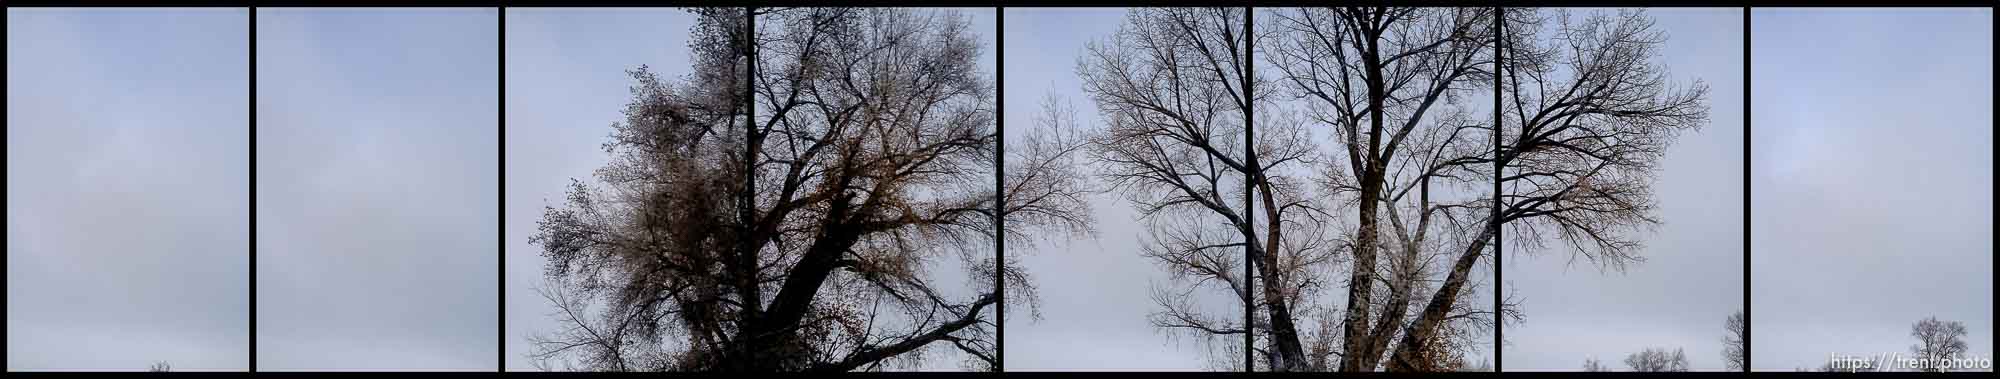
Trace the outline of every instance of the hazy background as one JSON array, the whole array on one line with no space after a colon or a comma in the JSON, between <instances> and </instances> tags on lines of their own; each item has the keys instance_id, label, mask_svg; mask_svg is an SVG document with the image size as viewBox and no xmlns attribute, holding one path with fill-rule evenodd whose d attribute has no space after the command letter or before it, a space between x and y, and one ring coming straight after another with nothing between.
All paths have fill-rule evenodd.
<instances>
[{"instance_id":1,"label":"hazy background","mask_svg":"<svg viewBox=\"0 0 2000 379\"><path fill-rule=\"evenodd\" d=\"M498 158L498 9L262 9L257 17L258 370L495 370L499 345L497 213Z\"/></svg>"},{"instance_id":2,"label":"hazy background","mask_svg":"<svg viewBox=\"0 0 2000 379\"><path fill-rule=\"evenodd\" d=\"M1867 355L1908 352L1915 340L1909 334L1911 324L1930 316L1965 323L1969 355L1991 359L1993 351L1992 288L1993 59L1991 9L1756 9L1752 15L1752 249L1752 366L1761 370L1816 369L1827 362L1828 354Z\"/></svg>"},{"instance_id":3,"label":"hazy background","mask_svg":"<svg viewBox=\"0 0 2000 379\"><path fill-rule=\"evenodd\" d=\"M248 184L249 30L247 9L9 9L7 18L7 370L144 370L154 361L169 361L177 371L248 369Z\"/></svg>"},{"instance_id":4,"label":"hazy background","mask_svg":"<svg viewBox=\"0 0 2000 379\"><path fill-rule=\"evenodd\" d=\"M1651 233L1641 233L1645 262L1628 266L1627 271L1603 270L1578 256L1567 245L1552 244L1538 252L1507 249L1505 290L1516 295L1525 314L1521 324L1507 326L1503 359L1505 371L1580 370L1586 358L1594 357L1615 370L1629 370L1622 358L1646 348L1684 349L1691 371L1726 370L1722 356L1725 321L1730 314L1743 308L1743 137L1743 16L1741 8L1655 8L1646 10L1667 38L1652 61L1663 65L1673 85L1684 86L1698 79L1708 84L1709 121L1700 130L1681 134L1666 151L1652 186L1662 225ZM1577 20L1593 11L1617 12L1613 9L1571 9ZM1554 17L1556 9L1541 9L1545 16Z\"/></svg>"}]
</instances>

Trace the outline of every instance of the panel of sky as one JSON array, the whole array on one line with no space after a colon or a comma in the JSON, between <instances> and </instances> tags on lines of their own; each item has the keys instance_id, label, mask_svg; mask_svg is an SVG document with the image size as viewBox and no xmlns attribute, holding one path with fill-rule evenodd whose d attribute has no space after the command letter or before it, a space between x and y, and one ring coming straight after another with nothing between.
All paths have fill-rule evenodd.
<instances>
[{"instance_id":1,"label":"panel of sky","mask_svg":"<svg viewBox=\"0 0 2000 379\"><path fill-rule=\"evenodd\" d=\"M499 9L302 9L260 8L257 19L257 366L260 371L305 370L496 370L498 317L498 208Z\"/></svg>"},{"instance_id":2,"label":"panel of sky","mask_svg":"<svg viewBox=\"0 0 2000 379\"><path fill-rule=\"evenodd\" d=\"M7 371L142 371L159 362L179 371L240 371L248 369L249 321L248 239L249 31L247 9L9 9L7 13Z\"/></svg>"}]
</instances>

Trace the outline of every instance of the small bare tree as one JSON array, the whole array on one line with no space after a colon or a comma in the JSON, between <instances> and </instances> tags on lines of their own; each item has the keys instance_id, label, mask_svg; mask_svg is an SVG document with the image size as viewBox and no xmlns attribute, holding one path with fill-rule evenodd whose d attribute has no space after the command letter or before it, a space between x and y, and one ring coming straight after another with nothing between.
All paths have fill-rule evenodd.
<instances>
[{"instance_id":1,"label":"small bare tree","mask_svg":"<svg viewBox=\"0 0 2000 379\"><path fill-rule=\"evenodd\" d=\"M1728 369L1736 371L1746 371L1748 366L1746 360L1747 323L1743 311L1737 311L1729 316L1725 323L1726 334L1723 339L1724 345L1723 357Z\"/></svg>"},{"instance_id":2,"label":"small bare tree","mask_svg":"<svg viewBox=\"0 0 2000 379\"><path fill-rule=\"evenodd\" d=\"M1861 372L1876 372L1880 371L1880 366L1870 365L1865 367L1858 365L1852 367L1836 368L1833 363L1829 362L1821 365L1815 372L1846 372L1850 373ZM1803 372L1812 372L1816 370L1809 370L1800 368L1794 371Z\"/></svg>"},{"instance_id":3,"label":"small bare tree","mask_svg":"<svg viewBox=\"0 0 2000 379\"><path fill-rule=\"evenodd\" d=\"M1602 364L1601 361L1594 357L1587 357L1582 368L1584 372L1603 372L1610 371L1610 369Z\"/></svg>"},{"instance_id":4,"label":"small bare tree","mask_svg":"<svg viewBox=\"0 0 2000 379\"><path fill-rule=\"evenodd\" d=\"M170 372L172 368L170 363L165 361L156 361L149 366L147 370L149 372Z\"/></svg>"},{"instance_id":5,"label":"small bare tree","mask_svg":"<svg viewBox=\"0 0 2000 379\"><path fill-rule=\"evenodd\" d=\"M1682 349L1677 348L1670 352L1662 348L1647 348L1639 352L1630 354L1624 359L1624 363L1634 371L1643 372L1683 372L1688 370L1688 361Z\"/></svg>"},{"instance_id":6,"label":"small bare tree","mask_svg":"<svg viewBox=\"0 0 2000 379\"><path fill-rule=\"evenodd\" d=\"M1928 372L1939 372L1946 371L1941 367L1937 367L1940 363L1958 357L1966 351L1967 345L1963 338L1967 332L1965 325L1957 321L1942 321L1933 316L1914 323L1909 334L1919 342L1912 345L1911 350L1918 358L1925 361L1928 366L1922 369Z\"/></svg>"}]
</instances>

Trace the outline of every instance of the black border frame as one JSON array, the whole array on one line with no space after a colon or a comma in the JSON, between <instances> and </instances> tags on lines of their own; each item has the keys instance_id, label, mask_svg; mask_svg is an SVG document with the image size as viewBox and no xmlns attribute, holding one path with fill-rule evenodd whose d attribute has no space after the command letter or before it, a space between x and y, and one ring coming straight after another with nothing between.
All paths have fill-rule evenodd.
<instances>
[{"instance_id":1,"label":"black border frame","mask_svg":"<svg viewBox=\"0 0 2000 379\"><path fill-rule=\"evenodd\" d=\"M282 6L326 6L330 5L372 7L459 7L496 8L498 43L497 63L498 67L497 127L498 173L497 192L499 196L498 206L502 208L497 217L496 226L499 235L497 284L499 285L497 315L499 322L495 373L507 373L506 360L506 233L505 229L506 169L506 12L511 7L577 6L559 1L540 0L502 1L459 0L447 1L434 0L410 2L374 0L362 0L342 2L297 0L293 1L211 1L189 0L149 1L119 0L102 1L22 0L9 2L8 8L91 6L186 7L219 7L244 8L247 12L248 39L248 67L249 115L247 132L249 138L248 191L248 222L249 238L248 249L249 285L248 350L247 373L260 373L257 369L257 249L257 165L257 115L257 15L259 7ZM1751 338L1755 334L1750 330L1755 324L1752 318L1752 296L1751 240L1753 236L1750 221L1754 207L1751 195L1752 111L1752 72L1751 67L1753 14L1758 7L1783 7L1829 5L1824 3L1805 0L1749 0L1727 1L1700 0L1680 2L1669 6L1690 6L1705 7L1736 6L1742 9L1743 34L1743 100L1742 192L1743 206L1743 299L1742 310L1745 320L1746 359L1752 364L1746 364L1745 371L1752 371L1755 366L1751 356ZM990 6L995 8L996 108L996 133L1001 136L996 143L996 149L1001 153L996 155L995 186L995 217L996 237L995 256L997 269L1004 270L1006 266L1005 238L1006 234L1004 213L1006 206L1003 190L1005 181L1004 163L1005 159L1004 83L1005 61L1005 14L1008 8L1058 6L1142 6L1128 1L1083 0L1079 1L1041 0L991 0L983 1L946 0L928 3L917 3L927 7L967 7ZM597 0L583 6L596 7L718 6L737 2L729 1L712 2L676 1ZM1905 2L1879 2L1872 4L1856 1L1863 6L1908 7L1967 7L1992 9L1994 5L1989 2L1942 0L1920 0ZM996 275L995 284L1003 299L996 308L995 335L996 358L1001 358L1001 363L995 370L1005 372L1004 348L1005 290L1004 275ZM1626 6L1659 7L1647 2L1623 1L1581 1L1574 4L1532 4L1532 2L1497 0L1486 3L1507 7L1520 6ZM1310 5L1323 3L1307 1L1270 1L1246 8L1246 45L1252 47L1245 53L1254 56L1254 16L1256 8ZM1501 237L1504 233L1496 233L1494 255L1495 305L1497 310L1502 302L1504 281L1501 275L1504 270ZM1506 374L1503 365L1504 341L1501 334L1504 323L1496 317L1493 367L1500 373ZM885 5L867 1L841 1L807 2L775 1L763 3L784 3L840 5ZM1391 1L1400 4L1436 6L1467 6L1463 2L1418 0L1414 1ZM1246 140L1254 140L1254 113L1246 112ZM483 375L487 372L423 372L427 375ZM1175 5L1197 5L1201 2L1173 1L1169 0L1143 6ZM13 372L9 374L54 375L71 375L77 372ZM1160 373L1147 376L1212 375L1218 373ZM1246 318L1254 317L1255 302L1245 302ZM1254 367L1253 356L1245 349L1246 371ZM1023 373L1018 375L1039 376L1043 375L1060 376L1075 373ZM275 375L316 374L307 372L266 372ZM1504 11L1496 19L1496 29L1503 27ZM1680 373L1676 376L1695 375L1728 374L1734 373ZM1245 334L1246 347L1254 343L1254 335ZM1378 373L1341 373L1335 375L1386 375ZM753 121L755 105L753 101L748 111ZM1254 274L1251 265L1246 261L1246 274ZM925 375L940 375L947 376L967 374L926 373ZM1094 373L1089 376L1120 375L1116 373ZM1246 144L1246 154L1254 154L1251 144ZM1578 373L1536 373L1541 374L1569 375ZM1251 202L1253 195L1245 194L1246 203ZM207 374L233 375L238 373L198 373ZM1878 375L1897 375L1903 373L1878 373ZM754 31L754 14L749 27ZM1496 180L1495 193L1501 190ZM1497 104L1502 96L1496 94L1495 99ZM869 375L901 375L891 373ZM1252 89L1246 87L1245 91L1248 95ZM1484 373L1467 373L1467 375L1479 375ZM751 71L754 76L754 58ZM1767 374L1784 374L1772 372L1763 372ZM1254 296L1254 290L1246 295ZM1500 111L1496 108L1496 119ZM1500 136L1496 133L1496 144ZM1496 198L1496 208L1500 204ZM1858 4L1840 4L1851 6Z\"/></svg>"}]
</instances>

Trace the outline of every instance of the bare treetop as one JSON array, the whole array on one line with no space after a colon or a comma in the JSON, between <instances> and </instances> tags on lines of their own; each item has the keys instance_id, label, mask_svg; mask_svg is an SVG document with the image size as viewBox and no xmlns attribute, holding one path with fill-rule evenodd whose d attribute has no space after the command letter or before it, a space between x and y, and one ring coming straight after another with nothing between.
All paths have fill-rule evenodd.
<instances>
[{"instance_id":1,"label":"bare treetop","mask_svg":"<svg viewBox=\"0 0 2000 379\"><path fill-rule=\"evenodd\" d=\"M1699 80L1685 87L1675 85L1654 59L1666 37L1642 11L1594 12L1580 18L1561 10L1552 18L1531 9L1510 14L1502 80L1506 128L1499 158L1507 170L1500 178L1508 193L1503 196L1503 221L1509 224L1511 239L1533 253L1553 241L1569 246L1576 254L1604 267L1622 270L1627 264L1644 261L1636 233L1659 223L1651 189L1656 163L1679 133L1699 129L1707 123L1706 86Z\"/></svg>"},{"instance_id":2,"label":"bare treetop","mask_svg":"<svg viewBox=\"0 0 2000 379\"><path fill-rule=\"evenodd\" d=\"M1228 353L1226 335L1242 336L1247 330L1241 316L1220 317L1197 312L1192 292L1203 287L1225 290L1242 301L1248 301L1249 285L1242 274L1242 250L1251 233L1247 212L1240 204L1248 164L1242 155L1245 113L1252 101L1245 96L1247 60L1242 8L1146 8L1129 11L1124 26L1108 39L1091 43L1076 65L1084 90L1095 104L1104 127L1090 136L1090 155L1104 181L1131 201L1153 232L1142 241L1142 254L1161 263L1169 272L1176 288L1154 288L1153 297L1164 309L1150 317L1155 326L1196 337L1210 347L1211 353L1241 354L1241 348Z\"/></svg>"},{"instance_id":3,"label":"bare treetop","mask_svg":"<svg viewBox=\"0 0 2000 379\"><path fill-rule=\"evenodd\" d=\"M1175 281L1156 291L1155 327L1202 337L1214 351L1250 351L1252 367L1280 371L1445 371L1464 367L1463 355L1497 319L1518 319L1519 308L1484 309L1472 304L1475 268L1484 260L1497 223L1512 223L1530 250L1558 241L1615 267L1639 259L1633 229L1655 223L1649 189L1653 165L1678 132L1697 128L1705 121L1704 86L1675 90L1652 60L1662 37L1640 12L1545 24L1539 14L1521 11L1508 16L1506 36L1496 36L1492 8L1279 8L1247 37L1241 8L1133 9L1117 34L1089 46L1077 70L1105 125L1092 139L1092 155L1107 182L1133 202L1149 230L1140 253L1162 263ZM1230 294L1257 310L1250 320L1196 310L1194 295L1204 288ZM1499 125L1472 113L1474 93L1490 90L1498 73L1505 116ZM1244 51L1251 41L1276 75L1257 75ZM1498 216L1487 207L1495 198L1487 188L1496 176L1504 187ZM1257 336L1258 346L1215 345L1246 333ZM1325 289L1344 283L1345 303L1320 298ZM1330 135L1331 154L1321 154L1316 135ZM1253 140L1243 140L1251 114L1258 115ZM1278 101L1297 102L1293 109L1259 107ZM1503 42L1503 58L1497 68L1494 45Z\"/></svg>"},{"instance_id":4,"label":"bare treetop","mask_svg":"<svg viewBox=\"0 0 2000 379\"><path fill-rule=\"evenodd\" d=\"M982 49L960 14L902 9L812 8L757 9L756 38L749 38L741 9L695 9L701 19L691 31L696 72L681 81L662 80L643 68L634 71L633 99L606 148L615 159L596 174L609 191L575 182L564 207L548 209L533 240L552 261L546 293L569 328L537 340L536 358L596 370L846 371L915 366L938 352L956 352L971 369L996 369L992 307L1000 301L991 249L997 209L991 179L997 157L992 84L976 63ZM1060 200L1062 187L1030 179L1006 192L1010 213L1024 215L1023 226L1058 225L1077 216L1047 205ZM1008 302L1032 305L1032 287L1009 286ZM935 280L947 266L965 271L963 284ZM1025 282L1026 274L1010 267L1010 281Z\"/></svg>"},{"instance_id":5,"label":"bare treetop","mask_svg":"<svg viewBox=\"0 0 2000 379\"><path fill-rule=\"evenodd\" d=\"M1911 351L1920 359L1927 361L1928 365L1922 371L1938 372L1946 371L1935 363L1960 357L1967 349L1967 345L1963 338L1966 336L1967 330L1964 324L1958 321L1942 321L1933 316L1919 321L1912 325L1910 335L1919 341L1911 346Z\"/></svg>"},{"instance_id":6,"label":"bare treetop","mask_svg":"<svg viewBox=\"0 0 2000 379\"><path fill-rule=\"evenodd\" d=\"M1688 371L1688 362L1683 350L1678 348L1670 352L1662 348L1647 348L1639 352L1628 355L1624 360L1625 364L1634 371L1643 372L1681 372Z\"/></svg>"},{"instance_id":7,"label":"bare treetop","mask_svg":"<svg viewBox=\"0 0 2000 379\"><path fill-rule=\"evenodd\" d=\"M1737 311L1729 316L1725 323L1726 333L1723 340L1725 348L1723 354L1724 360L1728 369L1734 371L1742 371L1748 369L1747 358L1747 348L1746 344L1748 340L1746 317L1742 311Z\"/></svg>"},{"instance_id":8,"label":"bare treetop","mask_svg":"<svg viewBox=\"0 0 2000 379\"><path fill-rule=\"evenodd\" d=\"M1602 362L1594 357L1586 358L1586 359L1582 369L1585 372L1603 372L1610 371L1610 368L1606 367Z\"/></svg>"}]
</instances>

